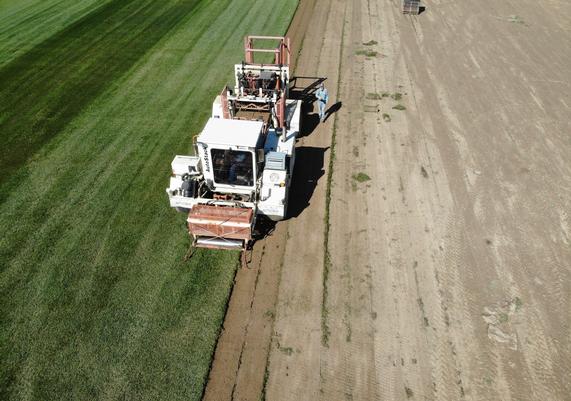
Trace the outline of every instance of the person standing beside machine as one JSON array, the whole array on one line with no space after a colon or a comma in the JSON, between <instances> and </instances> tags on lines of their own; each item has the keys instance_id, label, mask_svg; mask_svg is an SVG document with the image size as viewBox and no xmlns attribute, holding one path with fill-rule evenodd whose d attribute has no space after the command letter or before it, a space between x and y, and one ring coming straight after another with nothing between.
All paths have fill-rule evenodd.
<instances>
[{"instance_id":1,"label":"person standing beside machine","mask_svg":"<svg viewBox=\"0 0 571 401\"><path fill-rule=\"evenodd\" d=\"M315 93L315 96L318 102L319 113L319 117L321 122L324 122L325 118L325 108L328 101L328 93L326 88L325 88L323 83L321 83L318 89Z\"/></svg>"}]
</instances>

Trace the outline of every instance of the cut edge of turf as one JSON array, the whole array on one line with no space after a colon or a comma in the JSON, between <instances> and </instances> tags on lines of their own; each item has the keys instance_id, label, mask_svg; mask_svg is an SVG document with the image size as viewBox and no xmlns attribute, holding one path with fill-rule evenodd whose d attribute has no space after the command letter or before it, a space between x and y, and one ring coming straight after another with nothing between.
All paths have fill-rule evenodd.
<instances>
[{"instance_id":1,"label":"cut edge of turf","mask_svg":"<svg viewBox=\"0 0 571 401\"><path fill-rule=\"evenodd\" d=\"M210 359L210 362L203 382L201 399L204 399L208 385L209 379L213 366L219 342L223 331L223 327L228 311L229 306L234 290L237 271L241 268L240 257L237 256L233 282L231 286L227 297L223 316L218 331ZM267 382L269 378L269 372L270 354L271 346L273 342L273 337L270 341L270 345L266 357L263 384L261 392L261 400L266 401ZM284 31L284 34L287 34L299 9L301 0L297 0L295 8L292 13L287 26ZM301 45L302 47L305 36L302 39L298 53L298 56L301 52ZM297 63L298 57L296 58L293 70L297 67ZM283 254L282 257L282 262L280 265L280 273L283 266ZM275 321L275 315L272 320L272 328ZM258 277L256 277L257 282Z\"/></svg>"},{"instance_id":2,"label":"cut edge of turf","mask_svg":"<svg viewBox=\"0 0 571 401\"><path fill-rule=\"evenodd\" d=\"M338 114L336 113L334 117L331 140L330 156L328 166L326 185L326 189L324 227L324 253L322 285L321 326L321 338L322 346L329 348L329 337L331 332L328 321L328 315L329 311L327 306L328 300L328 282L330 269L332 264L331 259L331 254L329 248L329 243L331 223L330 222L331 190L333 182L333 177L335 157L336 134L337 128ZM346 21L344 18L341 35L340 57L338 66L337 89L336 97L338 101L341 87L341 79L344 51Z\"/></svg>"}]
</instances>

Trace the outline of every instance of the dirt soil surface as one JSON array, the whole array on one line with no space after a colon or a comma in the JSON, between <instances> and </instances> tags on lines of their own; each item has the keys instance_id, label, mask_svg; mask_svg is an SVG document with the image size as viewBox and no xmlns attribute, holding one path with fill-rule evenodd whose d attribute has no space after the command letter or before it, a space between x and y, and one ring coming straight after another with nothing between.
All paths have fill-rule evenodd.
<instances>
[{"instance_id":1,"label":"dirt soil surface","mask_svg":"<svg viewBox=\"0 0 571 401\"><path fill-rule=\"evenodd\" d=\"M402 400L571 400L571 367L571 120L571 3L563 1L429 1L420 16L402 16L398 0L319 0L302 2L290 31L299 52L295 72L297 76L324 77L335 112L319 126L311 109L305 119L304 137L299 140L291 220L278 224L273 234L255 246L252 269L239 272L205 396L207 400Z\"/></svg>"}]
</instances>

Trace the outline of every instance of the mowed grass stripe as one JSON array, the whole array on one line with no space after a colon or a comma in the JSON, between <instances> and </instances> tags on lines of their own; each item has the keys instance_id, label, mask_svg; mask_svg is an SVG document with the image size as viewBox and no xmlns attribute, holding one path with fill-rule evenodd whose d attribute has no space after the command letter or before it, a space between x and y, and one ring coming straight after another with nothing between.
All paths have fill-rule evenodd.
<instances>
[{"instance_id":1,"label":"mowed grass stripe","mask_svg":"<svg viewBox=\"0 0 571 401\"><path fill-rule=\"evenodd\" d=\"M0 69L0 137L5 151L0 154L0 183L19 167L45 143L60 132L74 117L96 97L123 74L166 34L178 24L198 4L199 0L171 1L161 1L115 0L98 9Z\"/></svg>"},{"instance_id":2,"label":"mowed grass stripe","mask_svg":"<svg viewBox=\"0 0 571 401\"><path fill-rule=\"evenodd\" d=\"M236 264L235 253L200 251L189 264L181 261L188 245L183 216L168 209L165 191L173 154L190 152L192 134L199 131L210 112L213 97L230 77L233 63L242 58L241 45L244 33L280 34L286 29L296 1L203 1L127 70L88 104L24 166L28 171L0 207L0 229L7 234L0 239L0 259L3 269L0 275L0 357L7 362L0 367L0 398L69 399L199 399L223 315Z\"/></svg>"},{"instance_id":3,"label":"mowed grass stripe","mask_svg":"<svg viewBox=\"0 0 571 401\"><path fill-rule=\"evenodd\" d=\"M184 138L188 128L170 129L162 127L150 133L154 125L162 123L172 124L180 114L180 108L174 103L176 95L186 97L192 92L194 85L201 84L202 79L189 79L189 70L183 68L181 80L189 80L183 84L191 85L187 91L178 84L165 88L172 79L168 77L169 71L160 76L160 66L164 64L165 52L171 53L173 47L167 43L154 54L155 66L149 67L147 61L142 60L140 68L135 68L134 77L129 74L95 104L84 111L84 118L75 123L76 128L66 131L73 137L71 146L62 147L57 140L42 152L50 156L50 161L27 169L35 174L32 180L15 183L21 186L34 186L34 191L19 192L15 189L6 194L12 198L0 211L7 217L6 221L13 219L29 219L29 223L46 232L33 232L31 236L25 224L12 228L12 236L5 236L0 243L0 258L8 260L18 252L22 254L28 252L27 247L16 245L26 240L32 248L43 249L42 238L49 243L60 236L60 231L66 229L66 216L75 213L85 213L84 218L89 218L88 212L94 210L89 200L106 200L97 204L101 213L109 217L121 201L121 192L128 192L132 177L109 177L114 173L125 174L124 168L118 168L136 145L137 156L154 149L155 141L165 141L164 134L169 131L179 140L164 146L172 149L180 145L181 136L190 144L190 137ZM184 44L176 43L175 54L193 59L193 46L213 21L207 19L195 24L197 17L187 21L195 28L187 32ZM202 87L194 100L205 101L201 106L192 108L184 122L196 124L195 111L201 116L209 115L213 95L203 95L203 91L213 89ZM164 196L161 186L166 185L167 181L161 174L141 175L145 179L161 177L160 186L144 192ZM214 52L206 55L200 67L206 69L202 74L207 75L207 70L213 70L210 65L218 55ZM217 7L201 7L208 11L217 10L220 14L229 0L216 2ZM162 161L158 167L166 175L170 170L170 162ZM224 69L216 78L220 86L228 73ZM137 166L130 166L128 174L141 176ZM165 116L165 107L173 108L172 116ZM53 226L47 222L48 218L57 223ZM147 159L139 158L140 163L148 163ZM169 104L158 104L160 98ZM77 209L82 204L87 209ZM99 188L107 193L98 193ZM187 147L184 152L193 151ZM218 14L209 16L214 19Z\"/></svg>"},{"instance_id":4,"label":"mowed grass stripe","mask_svg":"<svg viewBox=\"0 0 571 401\"><path fill-rule=\"evenodd\" d=\"M0 2L0 66L2 66L68 26L97 8L102 6L110 0L5 0Z\"/></svg>"},{"instance_id":5,"label":"mowed grass stripe","mask_svg":"<svg viewBox=\"0 0 571 401\"><path fill-rule=\"evenodd\" d=\"M75 253L70 247L70 252L73 252L73 255L77 255L78 256L78 260L79 266L75 266L79 268L77 271L79 275L85 273L81 268L82 261L84 264L84 261L79 260L81 253L82 252L76 252L78 251L76 248ZM106 300L107 301L105 296L101 296L105 294L98 293L93 295L92 299L94 299L98 302L105 304ZM43 248L41 245L36 243L36 247L38 251L38 254L43 254L44 258L46 257L45 251L47 250L48 254L51 250L51 248L46 248L48 249ZM83 243L86 245L86 249L94 249L89 244L96 245L98 244L93 244L93 242L89 243L95 239L92 235L90 238L86 238L86 241ZM101 271L102 276L103 275L107 275L106 277L111 273L109 268L104 268L107 266L102 266L104 267ZM47 238L47 242L48 240L49 242L50 238L60 238L57 236L50 235L56 233L48 233L42 238ZM116 113L119 114L115 117L119 118L120 117L121 121L126 121L127 119L123 116L118 115L122 113ZM121 137L121 133L120 131L118 132L111 132L111 136L112 135ZM61 243L63 244L67 244L67 240L70 238L62 238ZM161 202L163 207L160 209L167 210L168 210L168 208L164 208L164 198L159 201ZM39 294L43 295L47 293L47 291L44 291L42 287L41 291L38 291ZM46 201L48 201L48 205L53 202L50 202L50 199L44 199L46 198L42 199L42 203ZM117 199L113 198L110 200L117 202L121 202L121 199ZM164 170L168 170L168 163L166 163L164 167L163 165ZM40 282L45 279L40 275L38 279ZM123 243L123 245L120 249L126 249L127 251L131 248L125 248ZM67 283L72 282L70 281L68 276L65 281ZM105 285L98 285L98 288L105 288ZM161 191L155 193L155 195L159 195L163 192ZM232 266L234 262L233 258L230 263L230 266ZM150 283L156 284L152 280L148 280L149 284ZM51 221L57 221L59 216L55 216L57 217ZM77 173L78 177L77 178L81 180L81 175ZM95 213L97 212L97 208L91 210ZM111 260L116 263L116 261L117 263L116 258L110 258L115 260ZM216 274L216 271L212 272L209 272L209 274ZM90 218L88 217L92 215L88 213L85 217ZM184 253L184 249L179 249L179 251ZM107 215L101 217L105 218L110 217ZM102 127L92 127L96 129L101 128ZM179 257L177 257L177 262L181 254L179 252ZM204 301L208 304L208 298ZM191 369L192 367L191 365L186 368ZM49 224L42 226L43 229L45 226L49 226ZM216 291L216 288L212 288L213 291ZM132 207L132 203L127 206ZM111 205L110 209L113 209L113 205ZM144 233L138 233L139 236L143 234ZM31 262L30 266L34 266L33 262L32 264ZM191 309L193 305L188 305ZM97 283L100 284L107 284L104 282L102 283ZM124 147L123 149L124 153L126 150ZM131 170L137 173L139 173L135 170ZM166 177L166 173L163 179L163 181ZM42 267L46 265L45 262L42 266ZM138 114L134 114L135 118ZM155 227L159 227L158 223ZM208 265L203 267L208 268ZM229 269L230 272L232 272L232 269ZM221 294L224 294L224 291L222 291ZM155 174L153 174L153 176L158 176ZM186 245L186 238L185 240L185 247ZM71 155L74 152L70 152ZM119 161L121 161L121 158L119 158ZM66 190L65 193L69 193ZM85 193L89 194L89 191ZM181 231L182 230L177 231L180 233ZM123 183L123 187L124 185L126 183ZM112 278L111 276L111 282L112 280L113 276ZM196 280L195 280L197 282L201 282ZM116 145L120 145L118 144L113 144ZM212 302L212 299L209 300ZM39 236L40 238L43 236ZM118 244L116 245L120 245L122 244ZM96 273L98 272L96 269ZM179 227L181 226L180 224ZM172 226L171 229L172 231Z\"/></svg>"}]
</instances>

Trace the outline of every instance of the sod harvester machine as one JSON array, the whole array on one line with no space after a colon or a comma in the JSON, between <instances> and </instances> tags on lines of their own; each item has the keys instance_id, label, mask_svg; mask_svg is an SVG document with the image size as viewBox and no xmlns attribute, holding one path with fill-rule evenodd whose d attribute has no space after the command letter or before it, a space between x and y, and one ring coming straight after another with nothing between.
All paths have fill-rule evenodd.
<instances>
[{"instance_id":1,"label":"sod harvester machine","mask_svg":"<svg viewBox=\"0 0 571 401\"><path fill-rule=\"evenodd\" d=\"M167 193L172 207L187 214L188 229L192 239L191 252L195 247L242 250L242 261L246 264L246 251L252 243L257 222L265 217L276 222L286 217L289 191L295 160L295 142L300 128L301 100L288 99L290 73L289 68L290 56L289 39L284 37L246 36L245 41L245 61L234 66L235 76L234 88L225 87L213 102L211 116L200 134L194 138L195 156L176 156L172 163L172 175ZM272 53L274 57L273 64L254 63L254 53ZM254 42L272 43L278 43L276 48L254 48Z\"/></svg>"}]
</instances>

